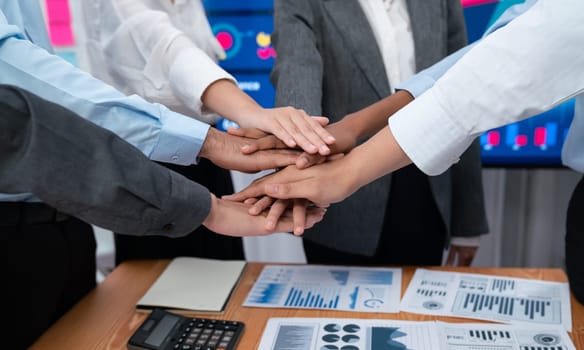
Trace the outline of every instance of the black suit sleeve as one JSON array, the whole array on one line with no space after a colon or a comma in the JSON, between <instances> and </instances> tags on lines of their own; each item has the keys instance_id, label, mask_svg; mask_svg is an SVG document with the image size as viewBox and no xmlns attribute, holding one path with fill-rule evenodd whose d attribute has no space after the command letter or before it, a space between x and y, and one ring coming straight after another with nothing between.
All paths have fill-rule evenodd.
<instances>
[{"instance_id":1,"label":"black suit sleeve","mask_svg":"<svg viewBox=\"0 0 584 350\"><path fill-rule=\"evenodd\" d=\"M101 227L122 233L137 235L183 236L200 225L210 211L210 195L207 189L151 161L138 150L114 134L82 118L62 107L44 100L32 94L14 87L0 86L0 193L32 193L43 201L59 210Z\"/></svg>"}]
</instances>

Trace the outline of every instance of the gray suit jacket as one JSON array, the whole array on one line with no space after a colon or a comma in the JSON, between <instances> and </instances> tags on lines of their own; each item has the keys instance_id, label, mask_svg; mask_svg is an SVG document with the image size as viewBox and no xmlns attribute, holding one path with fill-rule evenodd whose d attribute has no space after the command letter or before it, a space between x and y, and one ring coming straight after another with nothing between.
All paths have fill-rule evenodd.
<instances>
[{"instance_id":1,"label":"gray suit jacket","mask_svg":"<svg viewBox=\"0 0 584 350\"><path fill-rule=\"evenodd\" d=\"M308 114L328 116L332 122L337 121L347 114L361 109L389 95L390 89L381 55L371 28L358 0L275 0L275 28L273 36L273 43L278 54L271 77L276 90L276 106L291 105L305 110ZM344 201L329 208L324 220L306 233L304 237L338 250L370 256L375 253L383 224L386 204L390 193L391 175L387 175L362 188ZM449 234L456 236L475 236L488 232L484 208L479 146L476 142L463 156L460 162L444 174L431 178L431 187ZM416 68L421 71L466 44L466 33L460 0L407 0L416 51Z\"/></svg>"},{"instance_id":2,"label":"gray suit jacket","mask_svg":"<svg viewBox=\"0 0 584 350\"><path fill-rule=\"evenodd\" d=\"M138 235L163 235L173 237L185 235L200 225L210 211L210 195L207 189L149 160L138 150L114 134L76 115L70 111L17 88L0 85L0 193L32 193L48 204L63 212L108 229L123 233Z\"/></svg>"}]
</instances>

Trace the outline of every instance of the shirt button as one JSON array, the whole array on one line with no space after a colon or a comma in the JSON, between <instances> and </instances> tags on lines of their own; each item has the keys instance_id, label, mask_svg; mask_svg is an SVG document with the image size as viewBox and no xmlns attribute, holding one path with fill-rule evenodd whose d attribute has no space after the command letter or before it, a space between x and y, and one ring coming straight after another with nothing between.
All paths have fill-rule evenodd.
<instances>
[{"instance_id":1,"label":"shirt button","mask_svg":"<svg viewBox=\"0 0 584 350\"><path fill-rule=\"evenodd\" d=\"M162 228L163 231L171 231L175 228L175 224L173 223L169 223L165 225Z\"/></svg>"},{"instance_id":2,"label":"shirt button","mask_svg":"<svg viewBox=\"0 0 584 350\"><path fill-rule=\"evenodd\" d=\"M171 160L174 161L178 161L179 160L179 156L175 155L171 157Z\"/></svg>"}]
</instances>

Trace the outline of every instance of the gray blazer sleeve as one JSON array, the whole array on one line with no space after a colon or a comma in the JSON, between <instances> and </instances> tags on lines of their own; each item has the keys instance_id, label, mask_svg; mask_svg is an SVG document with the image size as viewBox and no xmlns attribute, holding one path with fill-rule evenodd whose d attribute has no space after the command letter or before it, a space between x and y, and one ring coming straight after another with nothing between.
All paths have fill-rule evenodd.
<instances>
[{"instance_id":1,"label":"gray blazer sleeve","mask_svg":"<svg viewBox=\"0 0 584 350\"><path fill-rule=\"evenodd\" d=\"M0 193L32 193L48 204L63 212L77 217L88 222L117 232L138 235L162 235L174 237L185 235L201 224L210 209L210 195L207 189L149 160L138 150L111 132L81 118L70 111L17 88L0 85Z\"/></svg>"}]
</instances>

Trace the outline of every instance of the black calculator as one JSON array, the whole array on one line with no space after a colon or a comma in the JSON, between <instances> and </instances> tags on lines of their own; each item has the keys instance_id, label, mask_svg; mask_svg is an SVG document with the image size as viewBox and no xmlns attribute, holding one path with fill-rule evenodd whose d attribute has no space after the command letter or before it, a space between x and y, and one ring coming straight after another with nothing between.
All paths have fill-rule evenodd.
<instances>
[{"instance_id":1,"label":"black calculator","mask_svg":"<svg viewBox=\"0 0 584 350\"><path fill-rule=\"evenodd\" d=\"M242 322L199 318L192 318L155 308L128 341L128 350L173 350L177 349L188 350L234 350L245 326Z\"/></svg>"}]
</instances>

